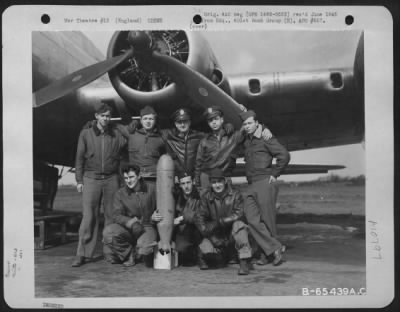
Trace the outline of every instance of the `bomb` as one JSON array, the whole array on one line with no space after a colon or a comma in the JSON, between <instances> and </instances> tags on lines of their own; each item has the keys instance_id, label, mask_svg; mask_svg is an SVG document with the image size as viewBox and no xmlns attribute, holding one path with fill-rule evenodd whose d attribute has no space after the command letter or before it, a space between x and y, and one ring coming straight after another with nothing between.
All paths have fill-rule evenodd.
<instances>
[{"instance_id":1,"label":"bomb","mask_svg":"<svg viewBox=\"0 0 400 312\"><path fill-rule=\"evenodd\" d=\"M156 184L157 208L158 212L162 215L163 219L157 225L158 231L160 236L160 240L158 244L158 251L162 254L171 252L171 241L174 224L174 219L175 205L172 191L174 186L174 163L170 155L165 154L160 157L157 167L157 180Z\"/></svg>"}]
</instances>

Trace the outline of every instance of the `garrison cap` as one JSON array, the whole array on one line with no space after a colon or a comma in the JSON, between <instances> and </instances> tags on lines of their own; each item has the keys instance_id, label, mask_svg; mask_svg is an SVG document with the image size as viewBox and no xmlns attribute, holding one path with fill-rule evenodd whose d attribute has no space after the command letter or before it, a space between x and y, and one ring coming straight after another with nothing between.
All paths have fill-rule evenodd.
<instances>
[{"instance_id":1,"label":"garrison cap","mask_svg":"<svg viewBox=\"0 0 400 312\"><path fill-rule=\"evenodd\" d=\"M256 118L256 114L253 110L250 110L243 112L239 115L242 121L244 121L251 117L252 117Z\"/></svg>"},{"instance_id":2,"label":"garrison cap","mask_svg":"<svg viewBox=\"0 0 400 312\"><path fill-rule=\"evenodd\" d=\"M179 180L180 180L187 177L192 177L193 180L193 177L191 175L184 171L180 171L177 176Z\"/></svg>"},{"instance_id":3,"label":"garrison cap","mask_svg":"<svg viewBox=\"0 0 400 312\"><path fill-rule=\"evenodd\" d=\"M154 107L149 106L145 106L144 108L140 110L140 116L143 117L145 115L154 114L152 115L157 115L157 114L153 108Z\"/></svg>"},{"instance_id":4,"label":"garrison cap","mask_svg":"<svg viewBox=\"0 0 400 312\"><path fill-rule=\"evenodd\" d=\"M216 106L210 106L212 107L208 107L204 113L204 117L205 115L206 119L210 119L216 116L223 116L223 112L221 108L222 107Z\"/></svg>"},{"instance_id":5,"label":"garrison cap","mask_svg":"<svg viewBox=\"0 0 400 312\"><path fill-rule=\"evenodd\" d=\"M225 178L224 172L220 169L219 168L216 168L212 169L212 170L208 172L209 178L209 179L216 178Z\"/></svg>"},{"instance_id":6,"label":"garrison cap","mask_svg":"<svg viewBox=\"0 0 400 312\"><path fill-rule=\"evenodd\" d=\"M107 103L103 102L101 102L99 106L97 107L96 108L95 112L96 114L100 114L104 113L108 111L111 113L112 111L111 105L110 107Z\"/></svg>"},{"instance_id":7,"label":"garrison cap","mask_svg":"<svg viewBox=\"0 0 400 312\"><path fill-rule=\"evenodd\" d=\"M173 116L172 114L172 120L173 118L174 122L186 120L191 120L191 118L189 110L185 109L186 108L181 108L174 112Z\"/></svg>"}]
</instances>

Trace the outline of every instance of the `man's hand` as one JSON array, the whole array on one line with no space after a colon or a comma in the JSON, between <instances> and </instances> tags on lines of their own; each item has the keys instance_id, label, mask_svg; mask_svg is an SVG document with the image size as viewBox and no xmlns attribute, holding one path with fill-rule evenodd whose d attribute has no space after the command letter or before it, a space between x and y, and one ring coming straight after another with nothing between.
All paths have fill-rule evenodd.
<instances>
[{"instance_id":1,"label":"man's hand","mask_svg":"<svg viewBox=\"0 0 400 312\"><path fill-rule=\"evenodd\" d=\"M156 211L154 211L151 217L151 220L155 222L159 222L163 220L163 217L162 216L158 211L157 209Z\"/></svg>"},{"instance_id":2,"label":"man's hand","mask_svg":"<svg viewBox=\"0 0 400 312\"><path fill-rule=\"evenodd\" d=\"M275 183L277 180L277 178L271 175L269 181L270 185L272 183Z\"/></svg>"},{"instance_id":3,"label":"man's hand","mask_svg":"<svg viewBox=\"0 0 400 312\"><path fill-rule=\"evenodd\" d=\"M267 141L273 137L271 136L273 136L271 132L268 128L264 128L263 133L262 131L262 136L265 141Z\"/></svg>"},{"instance_id":4,"label":"man's hand","mask_svg":"<svg viewBox=\"0 0 400 312\"><path fill-rule=\"evenodd\" d=\"M131 218L129 221L127 221L125 225L126 225L126 227L130 229L134 223L138 222L140 220L136 217Z\"/></svg>"},{"instance_id":5,"label":"man's hand","mask_svg":"<svg viewBox=\"0 0 400 312\"><path fill-rule=\"evenodd\" d=\"M132 120L130 124L128 126L128 132L131 134L135 133L135 132L138 127L138 126L140 123L139 121L134 119L135 120Z\"/></svg>"},{"instance_id":6,"label":"man's hand","mask_svg":"<svg viewBox=\"0 0 400 312\"><path fill-rule=\"evenodd\" d=\"M83 184L82 183L78 183L77 186L77 190L80 194L83 190Z\"/></svg>"},{"instance_id":7,"label":"man's hand","mask_svg":"<svg viewBox=\"0 0 400 312\"><path fill-rule=\"evenodd\" d=\"M223 125L223 128L225 132L228 136L231 136L234 132L235 130L233 124L229 123L227 123Z\"/></svg>"},{"instance_id":8,"label":"man's hand","mask_svg":"<svg viewBox=\"0 0 400 312\"><path fill-rule=\"evenodd\" d=\"M95 126L97 122L96 120L89 120L91 121L87 121L85 125L84 124L83 129L87 129L91 128Z\"/></svg>"},{"instance_id":9,"label":"man's hand","mask_svg":"<svg viewBox=\"0 0 400 312\"><path fill-rule=\"evenodd\" d=\"M174 225L179 225L183 220L184 219L183 216L180 216L174 219Z\"/></svg>"}]
</instances>

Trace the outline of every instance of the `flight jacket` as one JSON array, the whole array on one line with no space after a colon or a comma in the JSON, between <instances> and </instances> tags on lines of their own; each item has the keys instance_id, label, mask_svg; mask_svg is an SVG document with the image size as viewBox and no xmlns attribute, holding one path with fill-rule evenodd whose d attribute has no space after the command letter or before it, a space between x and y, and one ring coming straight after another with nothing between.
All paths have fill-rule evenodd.
<instances>
[{"instance_id":1,"label":"flight jacket","mask_svg":"<svg viewBox=\"0 0 400 312\"><path fill-rule=\"evenodd\" d=\"M244 202L242 194L239 190L234 190L230 185L226 185L226 188L221 197L216 195L210 187L202 197L201 196L200 205L198 211L196 214L196 224L202 235L206 237L215 236L229 236L231 231L231 225L238 220L244 220Z\"/></svg>"},{"instance_id":2,"label":"flight jacket","mask_svg":"<svg viewBox=\"0 0 400 312\"><path fill-rule=\"evenodd\" d=\"M115 127L111 125L102 133L97 126L82 129L78 141L75 166L76 171L75 175L77 183L83 183L83 176L95 179L103 179L118 173L121 151L126 144L126 140L119 131L116 131Z\"/></svg>"},{"instance_id":3,"label":"flight jacket","mask_svg":"<svg viewBox=\"0 0 400 312\"><path fill-rule=\"evenodd\" d=\"M140 167L141 176L145 178L148 177L156 177L156 173L157 165L159 159L166 151L166 147L164 142L158 129L156 127L153 131L147 132L142 128L137 130L133 133L129 135L128 143L129 161L130 163L134 163Z\"/></svg>"},{"instance_id":4,"label":"flight jacket","mask_svg":"<svg viewBox=\"0 0 400 312\"><path fill-rule=\"evenodd\" d=\"M290 154L284 146L280 144L276 137L273 137L266 142L262 137L262 133L263 127L260 125L252 135L246 135L244 140L245 154L245 167L247 179L249 183L260 180L269 175L276 177L278 177L289 163L290 159ZM276 165L274 169L272 169L272 161L275 156L276 160Z\"/></svg>"},{"instance_id":5,"label":"flight jacket","mask_svg":"<svg viewBox=\"0 0 400 312\"><path fill-rule=\"evenodd\" d=\"M125 226L128 221L134 217L138 218L143 226L152 226L151 217L156 208L156 203L154 189L143 180L141 179L134 189L131 189L125 186L121 188L115 193L113 203L113 221L118 224Z\"/></svg>"}]
</instances>

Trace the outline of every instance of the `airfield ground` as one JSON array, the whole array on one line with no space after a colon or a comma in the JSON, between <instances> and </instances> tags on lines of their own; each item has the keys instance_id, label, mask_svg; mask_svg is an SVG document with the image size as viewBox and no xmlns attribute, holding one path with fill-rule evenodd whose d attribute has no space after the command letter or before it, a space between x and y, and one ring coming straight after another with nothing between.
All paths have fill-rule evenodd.
<instances>
[{"instance_id":1,"label":"airfield ground","mask_svg":"<svg viewBox=\"0 0 400 312\"><path fill-rule=\"evenodd\" d=\"M278 223L278 229L281 241L287 245L286 262L277 267L270 265L258 266L247 276L237 276L238 265L234 264L222 269L201 271L196 267L179 267L171 271L148 269L141 263L129 268L105 263L101 256L101 247L98 243L95 262L74 269L70 265L76 252L77 240L76 232L78 224L69 224L69 243L35 251L35 296L40 298L99 297L138 297L219 296L300 296L305 288L346 288L358 290L366 286L365 232L365 187L340 184L322 184L320 185L283 185L280 189ZM73 188L61 188L54 207L59 210L80 211L80 197Z\"/></svg>"}]
</instances>

